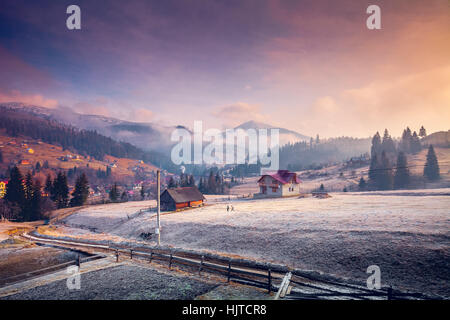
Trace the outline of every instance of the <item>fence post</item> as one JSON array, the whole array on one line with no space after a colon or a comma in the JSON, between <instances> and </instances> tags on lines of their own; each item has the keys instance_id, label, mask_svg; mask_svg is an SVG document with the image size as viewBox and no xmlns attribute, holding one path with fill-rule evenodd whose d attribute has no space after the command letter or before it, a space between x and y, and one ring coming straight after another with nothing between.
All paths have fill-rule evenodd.
<instances>
[{"instance_id":1,"label":"fence post","mask_svg":"<svg viewBox=\"0 0 450 320\"><path fill-rule=\"evenodd\" d=\"M130 249L130 259L133 259L133 249Z\"/></svg>"},{"instance_id":2,"label":"fence post","mask_svg":"<svg viewBox=\"0 0 450 320\"><path fill-rule=\"evenodd\" d=\"M169 265L169 269L171 269L172 261L172 254L170 254Z\"/></svg>"},{"instance_id":3,"label":"fence post","mask_svg":"<svg viewBox=\"0 0 450 320\"><path fill-rule=\"evenodd\" d=\"M152 261L153 255L153 250L151 250L150 259L149 263L153 262Z\"/></svg>"},{"instance_id":4,"label":"fence post","mask_svg":"<svg viewBox=\"0 0 450 320\"><path fill-rule=\"evenodd\" d=\"M116 251L116 262L119 262L119 252L117 248Z\"/></svg>"},{"instance_id":5,"label":"fence post","mask_svg":"<svg viewBox=\"0 0 450 320\"><path fill-rule=\"evenodd\" d=\"M272 283L271 273L271 269L269 267L268 272L268 292L270 295L271 291Z\"/></svg>"},{"instance_id":6,"label":"fence post","mask_svg":"<svg viewBox=\"0 0 450 320\"><path fill-rule=\"evenodd\" d=\"M231 274L231 260L230 258L228 265L228 271L227 278L227 282L230 282Z\"/></svg>"},{"instance_id":7,"label":"fence post","mask_svg":"<svg viewBox=\"0 0 450 320\"><path fill-rule=\"evenodd\" d=\"M80 255L78 255L77 260L77 265L79 269L81 265L81 260Z\"/></svg>"}]
</instances>

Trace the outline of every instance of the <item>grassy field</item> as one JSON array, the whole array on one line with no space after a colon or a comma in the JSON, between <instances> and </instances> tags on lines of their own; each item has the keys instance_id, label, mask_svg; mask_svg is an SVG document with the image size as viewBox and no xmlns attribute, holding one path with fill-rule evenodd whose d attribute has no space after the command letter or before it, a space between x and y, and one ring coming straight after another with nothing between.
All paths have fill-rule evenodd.
<instances>
[{"instance_id":1,"label":"grassy field","mask_svg":"<svg viewBox=\"0 0 450 320\"><path fill-rule=\"evenodd\" d=\"M256 200L232 200L235 211L227 212L226 207L230 202L225 201L193 210L164 215L161 219L162 231L162 244L198 250L204 250L232 256L241 256L263 261L270 261L308 270L312 270L364 282L367 267L374 264L380 266L384 283L402 289L450 296L449 280L450 246L450 221L448 217L450 202L450 189L439 189L400 193L380 192L376 194L356 193L333 193L330 199L295 198ZM142 208L136 203L98 206L94 209L86 208L64 220L66 226L60 232L64 234L101 239L106 236L141 241L139 235L143 232L153 232L156 220L154 213L147 213L131 219L126 218Z\"/></svg>"}]
</instances>

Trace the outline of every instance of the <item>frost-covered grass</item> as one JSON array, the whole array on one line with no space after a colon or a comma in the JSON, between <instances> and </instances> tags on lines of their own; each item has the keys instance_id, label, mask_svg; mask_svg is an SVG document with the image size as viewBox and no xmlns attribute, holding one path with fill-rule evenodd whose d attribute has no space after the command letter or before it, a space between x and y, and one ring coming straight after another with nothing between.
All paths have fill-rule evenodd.
<instances>
[{"instance_id":1,"label":"frost-covered grass","mask_svg":"<svg viewBox=\"0 0 450 320\"><path fill-rule=\"evenodd\" d=\"M227 212L227 201L200 208L161 216L162 231L161 238L163 243L181 247L234 254L267 261L277 262L301 268L318 271L354 279L365 283L367 266L375 264L381 267L383 284L414 291L436 293L450 296L449 282L450 278L450 197L439 195L424 196L420 191L417 196L408 196L387 194L333 194L332 199L300 198L231 201L235 211ZM100 232L108 232L121 237L137 239L141 232L151 232L155 226L154 213L147 213L130 220L125 220L127 215L138 211L145 203L134 202L117 205L98 206L86 209L69 217L65 222L70 226L94 227Z\"/></svg>"}]
</instances>

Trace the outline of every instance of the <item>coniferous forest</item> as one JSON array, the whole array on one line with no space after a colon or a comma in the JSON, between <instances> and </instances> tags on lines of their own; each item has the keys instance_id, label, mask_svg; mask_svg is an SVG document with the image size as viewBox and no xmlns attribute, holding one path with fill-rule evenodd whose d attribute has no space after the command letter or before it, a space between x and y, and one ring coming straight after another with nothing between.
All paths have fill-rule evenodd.
<instances>
[{"instance_id":1,"label":"coniferous forest","mask_svg":"<svg viewBox=\"0 0 450 320\"><path fill-rule=\"evenodd\" d=\"M404 131L399 142L395 142L390 135L387 129L385 129L382 139L378 131L372 138L371 155L370 165L368 174L369 178L369 187L372 189L382 190L399 189L405 189L415 187L413 179L417 184L418 177L413 177L407 159L408 154L413 155L419 152L423 149L420 139L426 136L426 129L422 126L418 135L415 130L413 134L408 126ZM423 166L423 178L425 182L437 181L440 177L438 160L434 150L433 145L429 145L428 148L426 160Z\"/></svg>"}]
</instances>

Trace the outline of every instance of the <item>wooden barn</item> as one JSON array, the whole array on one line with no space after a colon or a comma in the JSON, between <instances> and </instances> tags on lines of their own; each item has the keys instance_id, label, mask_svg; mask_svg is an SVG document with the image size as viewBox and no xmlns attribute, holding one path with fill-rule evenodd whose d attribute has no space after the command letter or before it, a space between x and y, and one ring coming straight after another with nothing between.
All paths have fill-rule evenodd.
<instances>
[{"instance_id":1,"label":"wooden barn","mask_svg":"<svg viewBox=\"0 0 450 320\"><path fill-rule=\"evenodd\" d=\"M162 193L160 198L161 204L161 210L166 211L171 211L180 209L188 207L197 207L203 205L204 198L203 194L199 191L197 187L193 186L194 187L184 187L167 189Z\"/></svg>"}]
</instances>

